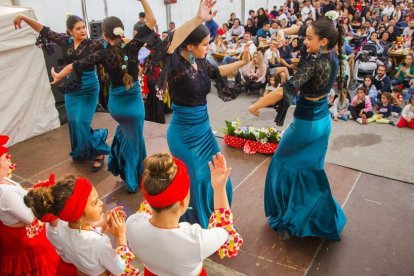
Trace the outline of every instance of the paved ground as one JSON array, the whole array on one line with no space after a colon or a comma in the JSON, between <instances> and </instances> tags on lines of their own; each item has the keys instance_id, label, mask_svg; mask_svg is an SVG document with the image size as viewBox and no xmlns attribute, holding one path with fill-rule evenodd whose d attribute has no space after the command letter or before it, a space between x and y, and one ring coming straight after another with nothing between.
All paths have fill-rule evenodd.
<instances>
[{"instance_id":1,"label":"paved ground","mask_svg":"<svg viewBox=\"0 0 414 276\"><path fill-rule=\"evenodd\" d=\"M407 183L376 176L329 163L325 165L334 195L342 205L348 218L341 242L329 243L317 238L294 239L282 243L278 236L267 224L263 209L263 191L265 176L271 157L262 155L247 156L240 151L225 146L221 138L217 139L232 168L232 178L234 193L233 210L237 227L245 241L241 251L237 258L221 260L214 256L204 263L210 275L386 275L414 275L414 186ZM141 192L133 195L125 193L122 181L103 170L98 173L92 173L89 169L90 164L72 161L68 156L69 146L67 125L60 128L11 147L14 162L18 164L14 180L26 185L39 179L46 179L50 172L55 172L58 178L68 174L81 174L89 178L94 184L104 202L106 208L123 205L127 214L134 213L142 199ZM166 126L146 122L144 131L148 154L168 150L165 134ZM108 114L96 113L94 126L110 128L109 143L114 133L115 123ZM211 116L215 130L229 112L228 103L243 109L241 102L228 102L219 117ZM377 146L387 147L391 145L399 146L407 138L403 135L399 143L392 143L382 140ZM218 114L219 104L210 99L210 112ZM377 159L379 166L389 169L389 158ZM361 163L372 162L369 156L360 155ZM347 148L343 148L335 153L341 158ZM412 165L406 172L407 177L412 177L412 169ZM343 125L351 128L357 126L351 122ZM330 152L338 148L331 141ZM243 103L248 103L250 99L245 98ZM336 126L332 135L335 140ZM359 126L354 130L363 128Z\"/></svg>"}]
</instances>

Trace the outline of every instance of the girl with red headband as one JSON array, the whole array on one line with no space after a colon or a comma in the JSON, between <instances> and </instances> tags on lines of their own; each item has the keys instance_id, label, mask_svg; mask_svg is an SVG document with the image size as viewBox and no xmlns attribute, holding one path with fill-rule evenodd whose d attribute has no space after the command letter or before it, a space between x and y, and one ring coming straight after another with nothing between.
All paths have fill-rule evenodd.
<instances>
[{"instance_id":1,"label":"girl with red headband","mask_svg":"<svg viewBox=\"0 0 414 276\"><path fill-rule=\"evenodd\" d=\"M37 218L58 216L54 218L49 218L50 224L47 225L47 236L63 260L75 265L80 272L89 275L100 275L108 272L115 275L134 275L139 272L129 263L134 257L126 245L125 226L125 215L119 206L104 215L102 211L102 202L99 198L97 191L87 179L70 175L52 186L35 189L29 192L24 199L26 205L30 207ZM102 232L106 230L115 237L117 248L113 249L109 237ZM102 228L97 226L101 224Z\"/></svg>"},{"instance_id":2,"label":"girl with red headband","mask_svg":"<svg viewBox=\"0 0 414 276\"><path fill-rule=\"evenodd\" d=\"M180 218L188 208L190 200L190 180L186 166L183 162L167 153L160 153L148 157L144 162L144 174L141 186L146 202L142 203L139 212L130 216L127 221L127 235L128 243L140 262L145 265L145 275L206 275L203 265L203 260L217 251L220 257L231 257L236 256L243 240L233 227L233 217L230 209L226 191L226 185L231 169L227 168L225 159L219 152L209 164L211 175L211 183L214 195L214 210L210 218L209 229L204 229L198 224L191 224L187 222L179 222Z\"/></svg>"},{"instance_id":3,"label":"girl with red headband","mask_svg":"<svg viewBox=\"0 0 414 276\"><path fill-rule=\"evenodd\" d=\"M8 181L5 177L10 177L15 166L11 162L11 157L7 154L8 150L4 145L8 142L9 137L0 135L0 275L58 275L56 270L59 258L55 250L46 237L43 225L43 223L37 220L30 209L25 206L22 198L28 193L19 184L12 181Z\"/></svg>"}]
</instances>

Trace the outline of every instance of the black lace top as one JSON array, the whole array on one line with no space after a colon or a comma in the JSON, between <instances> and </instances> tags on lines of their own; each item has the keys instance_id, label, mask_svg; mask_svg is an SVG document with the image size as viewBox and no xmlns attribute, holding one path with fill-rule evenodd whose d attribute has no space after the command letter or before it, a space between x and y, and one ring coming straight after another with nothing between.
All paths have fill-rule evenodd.
<instances>
[{"instance_id":1,"label":"black lace top","mask_svg":"<svg viewBox=\"0 0 414 276\"><path fill-rule=\"evenodd\" d=\"M336 78L338 70L339 64L338 58L335 54L327 53L321 55L321 57L312 60L308 60L302 67L298 68L296 72L284 85L284 96L291 104L296 89L300 89L300 96L305 97L316 98L328 94Z\"/></svg>"},{"instance_id":2,"label":"black lace top","mask_svg":"<svg viewBox=\"0 0 414 276\"><path fill-rule=\"evenodd\" d=\"M57 44L62 47L63 51L63 56L64 64L67 65L72 63L77 60L79 60L86 57L92 53L100 49L103 49L103 45L104 39L98 39L95 40L91 39L86 39L81 42L75 50L74 44L72 39L67 34L54 32L48 27L44 26L40 32L41 36ZM85 71L90 71L95 69L95 65L92 65L85 69Z\"/></svg>"},{"instance_id":3,"label":"black lace top","mask_svg":"<svg viewBox=\"0 0 414 276\"><path fill-rule=\"evenodd\" d=\"M123 63L119 64L117 61L117 57L109 44L106 48L96 51L84 58L73 62L74 71L79 72L87 70L97 64L101 64L103 65L111 80L112 87L124 86L122 80L125 73L122 68ZM138 52L146 42L150 46L155 44L159 39L156 33L146 25L139 29L137 33L131 41L124 46L125 53L128 58L127 63L127 68L128 72L133 78L134 83L138 80Z\"/></svg>"},{"instance_id":4,"label":"black lace top","mask_svg":"<svg viewBox=\"0 0 414 276\"><path fill-rule=\"evenodd\" d=\"M197 70L184 58L181 56L181 52L179 48L176 49L173 54L168 54L167 52L174 34L172 34L156 46L153 59L155 64L157 64L163 69L158 79L157 86L159 89L164 90L167 82L172 102L178 105L185 106L198 106L207 104L206 98L211 89L211 79L216 79L220 77L220 75L218 67L211 64L205 58L201 59L196 59Z\"/></svg>"}]
</instances>

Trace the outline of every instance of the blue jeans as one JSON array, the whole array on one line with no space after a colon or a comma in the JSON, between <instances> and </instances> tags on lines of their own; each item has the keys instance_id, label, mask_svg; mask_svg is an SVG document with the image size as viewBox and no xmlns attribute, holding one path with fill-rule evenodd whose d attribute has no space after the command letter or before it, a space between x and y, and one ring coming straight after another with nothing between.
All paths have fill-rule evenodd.
<instances>
[{"instance_id":1,"label":"blue jeans","mask_svg":"<svg viewBox=\"0 0 414 276\"><path fill-rule=\"evenodd\" d=\"M237 61L239 59L229 56L225 56L222 62L222 66L223 65Z\"/></svg>"},{"instance_id":2,"label":"blue jeans","mask_svg":"<svg viewBox=\"0 0 414 276\"><path fill-rule=\"evenodd\" d=\"M405 96L405 101L410 102L411 96L413 94L414 90L414 88L412 88L410 87L407 92Z\"/></svg>"}]
</instances>

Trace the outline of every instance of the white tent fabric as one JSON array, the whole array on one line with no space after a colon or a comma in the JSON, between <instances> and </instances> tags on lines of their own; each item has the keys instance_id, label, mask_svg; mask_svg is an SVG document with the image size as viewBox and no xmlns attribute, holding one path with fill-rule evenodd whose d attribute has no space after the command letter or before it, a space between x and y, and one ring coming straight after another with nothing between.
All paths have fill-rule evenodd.
<instances>
[{"instance_id":1,"label":"white tent fabric","mask_svg":"<svg viewBox=\"0 0 414 276\"><path fill-rule=\"evenodd\" d=\"M23 29L15 30L12 21L15 16L20 13L34 17L32 9L11 7L2 7L0 10L0 133L10 135L10 141L9 146L32 137L56 128L60 126L58 115L55 105L55 101L50 87L44 59L42 51L35 44L37 34L29 27L25 23Z\"/></svg>"}]
</instances>

